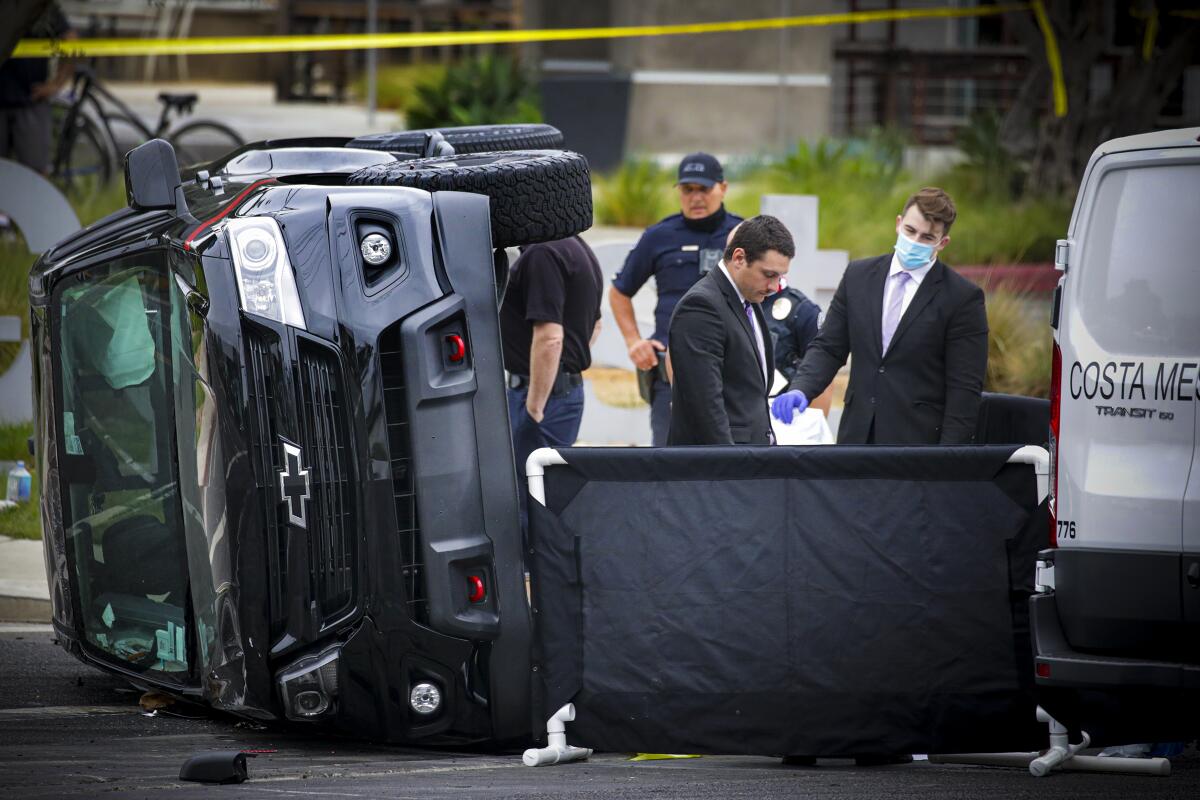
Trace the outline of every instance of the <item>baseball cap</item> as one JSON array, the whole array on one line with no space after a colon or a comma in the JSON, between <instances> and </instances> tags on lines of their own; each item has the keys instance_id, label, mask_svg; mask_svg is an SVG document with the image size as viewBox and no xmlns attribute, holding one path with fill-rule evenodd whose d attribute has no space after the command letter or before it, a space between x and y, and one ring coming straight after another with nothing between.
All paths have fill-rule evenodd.
<instances>
[{"instance_id":1,"label":"baseball cap","mask_svg":"<svg viewBox=\"0 0 1200 800\"><path fill-rule=\"evenodd\" d=\"M724 181L723 169L719 161L712 155L701 152L697 152L684 157L679 167L677 184L686 183L691 183L708 186Z\"/></svg>"}]
</instances>

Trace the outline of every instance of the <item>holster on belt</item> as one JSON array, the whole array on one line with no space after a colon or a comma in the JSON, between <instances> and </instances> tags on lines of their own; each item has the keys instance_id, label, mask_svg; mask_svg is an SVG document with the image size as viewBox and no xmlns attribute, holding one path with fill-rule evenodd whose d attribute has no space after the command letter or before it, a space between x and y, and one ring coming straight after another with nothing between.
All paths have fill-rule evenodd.
<instances>
[{"instance_id":1,"label":"holster on belt","mask_svg":"<svg viewBox=\"0 0 1200 800\"><path fill-rule=\"evenodd\" d=\"M639 396L648 404L652 404L653 396L653 386L657 378L664 383L670 383L666 367L665 357L660 355L657 365L648 370L636 369Z\"/></svg>"}]
</instances>

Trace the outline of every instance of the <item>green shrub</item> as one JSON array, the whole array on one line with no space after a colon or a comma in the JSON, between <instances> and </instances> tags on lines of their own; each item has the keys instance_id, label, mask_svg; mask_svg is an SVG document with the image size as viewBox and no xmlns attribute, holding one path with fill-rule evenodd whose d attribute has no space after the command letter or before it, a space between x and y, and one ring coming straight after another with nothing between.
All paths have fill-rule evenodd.
<instances>
[{"instance_id":1,"label":"green shrub","mask_svg":"<svg viewBox=\"0 0 1200 800\"><path fill-rule=\"evenodd\" d=\"M960 129L956 138L956 145L966 160L954 170L974 194L1007 195L1012 198L1020 198L1024 185L1026 165L1006 147L1002 136L1001 115L994 110L974 112L968 125Z\"/></svg>"},{"instance_id":2,"label":"green shrub","mask_svg":"<svg viewBox=\"0 0 1200 800\"><path fill-rule=\"evenodd\" d=\"M1051 371L1052 338L1047 305L1032 295L1002 289L990 291L986 297L989 330L988 361L984 390L988 391L1039 397L1048 397Z\"/></svg>"},{"instance_id":3,"label":"green shrub","mask_svg":"<svg viewBox=\"0 0 1200 800\"><path fill-rule=\"evenodd\" d=\"M822 139L812 145L802 142L784 158L747 172L740 181L731 184L726 203L731 210L743 216L759 214L761 195L769 193L816 195L819 199L818 222L818 244L820 248L848 250L851 259L887 252L892 247L895 237L892 220L911 190L912 179L903 168L904 139L894 132L877 130L866 138L843 141Z\"/></svg>"},{"instance_id":4,"label":"green shrub","mask_svg":"<svg viewBox=\"0 0 1200 800\"><path fill-rule=\"evenodd\" d=\"M395 110L407 114L417 97L417 85L422 84L436 84L444 80L447 68L444 64L430 63L392 65L381 67L377 72L376 92L378 108ZM367 79L365 74L361 74L351 83L351 91L359 99L365 102L367 95Z\"/></svg>"},{"instance_id":5,"label":"green shrub","mask_svg":"<svg viewBox=\"0 0 1200 800\"><path fill-rule=\"evenodd\" d=\"M596 224L647 227L678 210L678 201L673 191L674 173L649 160L631 159L608 176L593 175L595 197L594 212Z\"/></svg>"},{"instance_id":6,"label":"green shrub","mask_svg":"<svg viewBox=\"0 0 1200 800\"><path fill-rule=\"evenodd\" d=\"M974 192L959 181L960 170L941 177L939 185L953 197L959 214L951 232L951 242L946 251L946 261L958 265L1049 262L1053 261L1055 241L1066 234L1074 199L1054 196L1011 200L1004 191L989 193Z\"/></svg>"},{"instance_id":7,"label":"green shrub","mask_svg":"<svg viewBox=\"0 0 1200 800\"><path fill-rule=\"evenodd\" d=\"M532 77L513 60L504 56L486 55L453 65L439 78L416 84L415 97L410 103L405 116L409 128L432 128L448 126L541 122L540 102Z\"/></svg>"}]
</instances>

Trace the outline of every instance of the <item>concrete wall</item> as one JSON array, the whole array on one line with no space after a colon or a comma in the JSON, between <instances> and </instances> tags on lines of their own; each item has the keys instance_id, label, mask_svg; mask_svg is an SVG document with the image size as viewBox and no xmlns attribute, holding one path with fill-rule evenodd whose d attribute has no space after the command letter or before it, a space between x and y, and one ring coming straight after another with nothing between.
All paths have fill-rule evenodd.
<instances>
[{"instance_id":1,"label":"concrete wall","mask_svg":"<svg viewBox=\"0 0 1200 800\"><path fill-rule=\"evenodd\" d=\"M842 27L809 28L618 39L596 42L549 43L529 48L531 60L549 70L602 70L628 77L632 84L625 147L631 153L680 153L701 148L721 153L750 153L790 146L799 138L814 138L830 133L833 44ZM646 26L807 15L844 10L845 3L838 0L744 0L734 5L724 0L607 0L584 4L559 3L552 0L527 0L526 27Z\"/></svg>"}]
</instances>

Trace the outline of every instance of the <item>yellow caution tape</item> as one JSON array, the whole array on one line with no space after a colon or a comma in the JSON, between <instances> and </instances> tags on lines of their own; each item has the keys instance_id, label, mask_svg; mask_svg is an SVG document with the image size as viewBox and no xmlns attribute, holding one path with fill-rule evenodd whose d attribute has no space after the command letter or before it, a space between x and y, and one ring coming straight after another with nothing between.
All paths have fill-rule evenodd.
<instances>
[{"instance_id":1,"label":"yellow caution tape","mask_svg":"<svg viewBox=\"0 0 1200 800\"><path fill-rule=\"evenodd\" d=\"M634 762L662 760L700 758L702 755L680 754L639 753L629 759L629 761Z\"/></svg>"},{"instance_id":2,"label":"yellow caution tape","mask_svg":"<svg viewBox=\"0 0 1200 800\"><path fill-rule=\"evenodd\" d=\"M1065 117L1068 112L1068 102L1063 75L1061 59L1055 35L1043 4L1043 0L1033 0L1032 8L1044 38L1047 59L1052 76L1054 107L1056 117Z\"/></svg>"},{"instance_id":3,"label":"yellow caution tape","mask_svg":"<svg viewBox=\"0 0 1200 800\"><path fill-rule=\"evenodd\" d=\"M433 47L464 45L503 44L739 32L907 20L984 17L1033 10L1045 40L1046 52L1052 75L1055 115L1061 117L1067 114L1067 98L1058 46L1042 1L985 6L914 9L890 9L706 23L592 28L446 32L237 37L207 37L164 39L90 39L76 40L22 39L13 51L13 58L60 56L75 58L165 55L207 55ZM1172 16L1197 17L1197 12L1177 11Z\"/></svg>"},{"instance_id":4,"label":"yellow caution tape","mask_svg":"<svg viewBox=\"0 0 1200 800\"><path fill-rule=\"evenodd\" d=\"M1151 12L1145 28L1142 50L1142 57L1144 62L1149 62L1152 56L1155 42L1159 28L1159 13L1156 6Z\"/></svg>"},{"instance_id":5,"label":"yellow caution tape","mask_svg":"<svg viewBox=\"0 0 1200 800\"><path fill-rule=\"evenodd\" d=\"M990 16L1029 10L1029 2L990 6L916 9L892 9L721 22L642 26L562 29L318 35L237 37L207 37L164 39L85 39L68 41L37 39L20 40L12 57L45 57L55 55L74 57L92 57L310 52L332 50L384 49L464 45L501 44L737 32L887 21Z\"/></svg>"}]
</instances>

